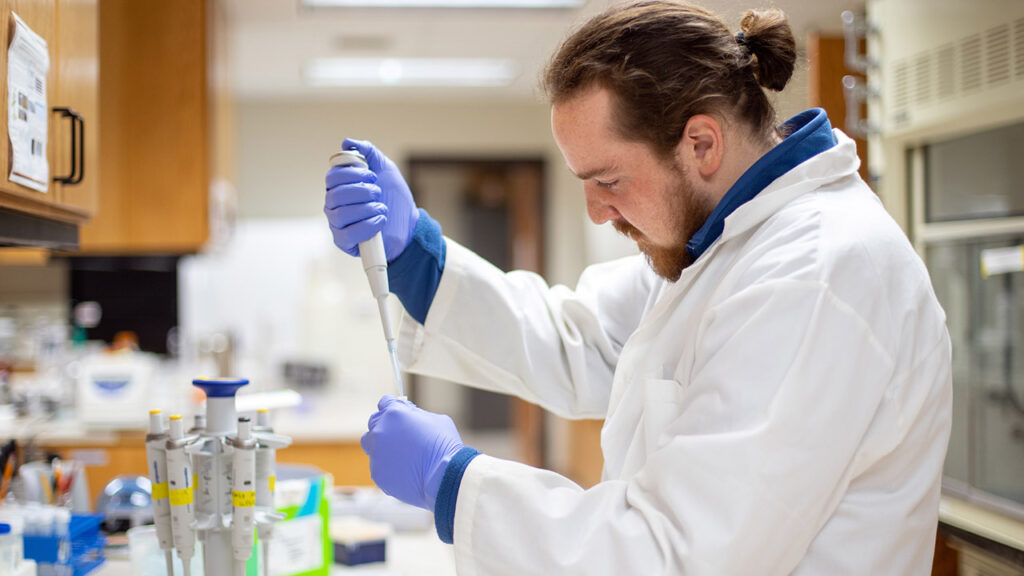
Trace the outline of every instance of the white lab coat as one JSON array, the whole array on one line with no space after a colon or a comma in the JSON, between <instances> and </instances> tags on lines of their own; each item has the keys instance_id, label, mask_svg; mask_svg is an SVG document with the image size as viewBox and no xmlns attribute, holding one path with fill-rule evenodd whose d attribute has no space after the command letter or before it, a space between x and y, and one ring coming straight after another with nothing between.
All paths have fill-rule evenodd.
<instances>
[{"instance_id":1,"label":"white lab coat","mask_svg":"<svg viewBox=\"0 0 1024 576\"><path fill-rule=\"evenodd\" d=\"M721 238L673 284L657 278L639 256L589 267L575 289L546 286L539 276L521 271L505 274L450 240L444 272L424 326L407 317L402 324L401 355L410 371L521 396L565 417L602 417L603 481L587 491L556 473L482 455L470 463L461 482L454 523L454 548L459 575L663 575L929 575L937 522L941 470L950 429L951 395L950 340L925 267L893 220L858 176L854 142L836 129L837 145L794 168L728 217Z\"/></svg>"}]
</instances>

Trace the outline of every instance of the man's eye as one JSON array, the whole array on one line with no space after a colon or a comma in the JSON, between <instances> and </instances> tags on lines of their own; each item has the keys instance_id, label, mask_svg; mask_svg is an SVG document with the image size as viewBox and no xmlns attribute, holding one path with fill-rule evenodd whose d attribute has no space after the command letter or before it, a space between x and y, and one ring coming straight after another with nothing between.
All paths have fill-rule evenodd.
<instances>
[{"instance_id":1,"label":"man's eye","mask_svg":"<svg viewBox=\"0 0 1024 576\"><path fill-rule=\"evenodd\" d=\"M617 185L617 180L613 181L607 181L595 180L595 183L599 186L605 188L611 188L615 186L616 183Z\"/></svg>"}]
</instances>

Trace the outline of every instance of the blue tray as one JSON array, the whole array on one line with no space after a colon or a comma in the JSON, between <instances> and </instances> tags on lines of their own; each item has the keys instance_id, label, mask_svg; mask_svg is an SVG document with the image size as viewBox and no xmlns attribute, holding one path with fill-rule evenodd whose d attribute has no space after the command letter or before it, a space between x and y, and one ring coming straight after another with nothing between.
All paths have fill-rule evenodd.
<instances>
[{"instance_id":1,"label":"blue tray","mask_svg":"<svg viewBox=\"0 0 1024 576\"><path fill-rule=\"evenodd\" d=\"M82 514L84 515L72 515L69 527L69 537L65 539L54 536L23 536L25 558L34 560L41 565L47 564L71 567L73 576L85 576L104 562L103 549L105 540L99 530L103 515Z\"/></svg>"}]
</instances>

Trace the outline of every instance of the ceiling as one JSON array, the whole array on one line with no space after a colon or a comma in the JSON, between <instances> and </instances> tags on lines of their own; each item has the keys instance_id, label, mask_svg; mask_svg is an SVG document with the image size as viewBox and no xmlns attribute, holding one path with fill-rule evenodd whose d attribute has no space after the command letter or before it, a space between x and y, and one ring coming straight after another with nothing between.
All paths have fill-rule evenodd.
<instances>
[{"instance_id":1,"label":"ceiling","mask_svg":"<svg viewBox=\"0 0 1024 576\"><path fill-rule=\"evenodd\" d=\"M234 88L239 99L348 98L461 98L538 99L538 77L548 57L571 29L612 3L612 0L588 0L578 9L487 9L309 8L300 6L300 0L227 0ZM510 86L481 88L360 88L312 87L303 83L302 68L312 58L344 56L370 58L429 57L510 58L518 62L519 76ZM856 8L861 0L776 0L771 4L786 12L799 45L810 31L840 32L840 13L845 9ZM749 0L706 0L701 4L719 13L735 31L746 8L767 5Z\"/></svg>"}]
</instances>

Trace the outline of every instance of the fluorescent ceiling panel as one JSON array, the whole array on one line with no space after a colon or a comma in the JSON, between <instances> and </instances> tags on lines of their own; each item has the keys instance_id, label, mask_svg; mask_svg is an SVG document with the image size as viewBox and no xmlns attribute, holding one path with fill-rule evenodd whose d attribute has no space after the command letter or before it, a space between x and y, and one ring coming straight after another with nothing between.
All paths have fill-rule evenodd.
<instances>
[{"instance_id":1,"label":"fluorescent ceiling panel","mask_svg":"<svg viewBox=\"0 0 1024 576\"><path fill-rule=\"evenodd\" d=\"M512 8L533 9L556 8L574 8L582 5L584 0L303 0L302 4L307 7L317 8L356 7L370 7L391 8L395 7L436 8Z\"/></svg>"},{"instance_id":2,"label":"fluorescent ceiling panel","mask_svg":"<svg viewBox=\"0 0 1024 576\"><path fill-rule=\"evenodd\" d=\"M518 67L514 61L506 59L458 59L372 58L322 58L310 61L305 70L306 82L313 86L450 86L507 86L518 76Z\"/></svg>"}]
</instances>

